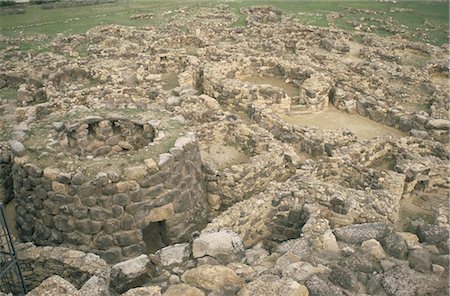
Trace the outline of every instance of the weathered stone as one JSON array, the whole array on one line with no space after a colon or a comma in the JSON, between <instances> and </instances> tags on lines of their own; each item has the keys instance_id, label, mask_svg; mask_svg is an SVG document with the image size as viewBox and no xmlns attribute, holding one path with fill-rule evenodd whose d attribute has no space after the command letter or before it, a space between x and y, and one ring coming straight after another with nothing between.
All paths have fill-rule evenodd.
<instances>
[{"instance_id":1,"label":"weathered stone","mask_svg":"<svg viewBox=\"0 0 450 296\"><path fill-rule=\"evenodd\" d=\"M99 232L102 228L103 223L99 221L95 221L87 219L83 219L85 220L79 220L75 221L76 228L80 231L87 234L95 234Z\"/></svg>"},{"instance_id":2,"label":"weathered stone","mask_svg":"<svg viewBox=\"0 0 450 296\"><path fill-rule=\"evenodd\" d=\"M168 153L164 153L159 155L158 166L161 170L165 170L166 169L175 161L175 158L172 154Z\"/></svg>"},{"instance_id":3,"label":"weathered stone","mask_svg":"<svg viewBox=\"0 0 450 296\"><path fill-rule=\"evenodd\" d=\"M427 125L429 128L442 130L446 130L450 129L450 120L444 119L432 119L428 121Z\"/></svg>"},{"instance_id":4,"label":"weathered stone","mask_svg":"<svg viewBox=\"0 0 450 296\"><path fill-rule=\"evenodd\" d=\"M421 242L425 242L428 243L433 244L439 247L447 253L449 252L449 247L448 243L449 239L449 233L448 229L436 225L428 224L420 224L417 228L416 232Z\"/></svg>"},{"instance_id":5,"label":"weathered stone","mask_svg":"<svg viewBox=\"0 0 450 296\"><path fill-rule=\"evenodd\" d=\"M309 294L307 288L303 285L301 285L291 279L287 278L280 279L276 276L272 275L265 275L259 277L255 280L251 282L244 285L244 286L238 294L240 296L251 296L255 295L262 296L282 295L289 296L308 296Z\"/></svg>"},{"instance_id":6,"label":"weathered stone","mask_svg":"<svg viewBox=\"0 0 450 296\"><path fill-rule=\"evenodd\" d=\"M190 255L190 250L188 242L183 244L176 244L171 246L165 247L157 251L156 255L160 257L160 262L163 267L167 267L176 265L180 265L184 263L189 259Z\"/></svg>"},{"instance_id":7,"label":"weathered stone","mask_svg":"<svg viewBox=\"0 0 450 296\"><path fill-rule=\"evenodd\" d=\"M234 271L224 266L219 266L203 265L187 271L181 276L182 281L187 284L195 286L199 288L210 290L217 290L222 288L227 285L233 285L242 286L244 282L241 278L238 277Z\"/></svg>"},{"instance_id":8,"label":"weathered stone","mask_svg":"<svg viewBox=\"0 0 450 296\"><path fill-rule=\"evenodd\" d=\"M28 163L24 165L24 168L28 174L28 175L36 178L40 178L42 176L43 172L39 167L33 164L29 163Z\"/></svg>"},{"instance_id":9,"label":"weathered stone","mask_svg":"<svg viewBox=\"0 0 450 296\"><path fill-rule=\"evenodd\" d=\"M126 292L121 295L123 296L161 296L161 288L156 286L146 286L148 287L143 287L131 289Z\"/></svg>"},{"instance_id":10,"label":"weathered stone","mask_svg":"<svg viewBox=\"0 0 450 296\"><path fill-rule=\"evenodd\" d=\"M395 233L385 238L384 243L384 247L387 253L399 259L403 260L407 258L408 250L406 243L397 233Z\"/></svg>"},{"instance_id":11,"label":"weathered stone","mask_svg":"<svg viewBox=\"0 0 450 296\"><path fill-rule=\"evenodd\" d=\"M66 173L62 172L60 173L59 173L57 177L57 181L60 183L66 184L70 184L71 182L72 174L70 173Z\"/></svg>"},{"instance_id":12,"label":"weathered stone","mask_svg":"<svg viewBox=\"0 0 450 296\"><path fill-rule=\"evenodd\" d=\"M385 272L381 284L388 295L392 296L421 295L440 295L441 292L446 284L439 282L438 278L431 274L425 274L412 270L406 265L395 265L386 271Z\"/></svg>"},{"instance_id":13,"label":"weathered stone","mask_svg":"<svg viewBox=\"0 0 450 296\"><path fill-rule=\"evenodd\" d=\"M408 259L410 267L417 271L425 273L427 273L431 272L431 258L430 254L427 250L422 248L417 248L419 249L414 249L409 252Z\"/></svg>"},{"instance_id":14,"label":"weathered stone","mask_svg":"<svg viewBox=\"0 0 450 296\"><path fill-rule=\"evenodd\" d=\"M158 171L159 169L158 165L157 164L153 159L149 158L144 160L144 163L147 168L149 173L152 174Z\"/></svg>"},{"instance_id":15,"label":"weathered stone","mask_svg":"<svg viewBox=\"0 0 450 296\"><path fill-rule=\"evenodd\" d=\"M184 284L177 284L179 285L172 286L167 289L163 294L163 296L177 296L181 295L186 296L204 296L205 294L200 290L194 287Z\"/></svg>"},{"instance_id":16,"label":"weathered stone","mask_svg":"<svg viewBox=\"0 0 450 296\"><path fill-rule=\"evenodd\" d=\"M330 281L335 284L340 286L346 290L357 291L360 289L360 285L357 278L356 274L349 269L345 267L341 266L335 266L331 268L331 272L329 278Z\"/></svg>"},{"instance_id":17,"label":"weathered stone","mask_svg":"<svg viewBox=\"0 0 450 296\"><path fill-rule=\"evenodd\" d=\"M80 288L79 293L80 296L109 296L110 294L108 285L105 279L98 277L100 276L94 275Z\"/></svg>"},{"instance_id":18,"label":"weathered stone","mask_svg":"<svg viewBox=\"0 0 450 296\"><path fill-rule=\"evenodd\" d=\"M114 204L124 206L128 205L130 202L130 195L125 193L120 193L113 195L113 196L112 200Z\"/></svg>"},{"instance_id":19,"label":"weathered stone","mask_svg":"<svg viewBox=\"0 0 450 296\"><path fill-rule=\"evenodd\" d=\"M241 260L244 255L244 250L242 241L238 235L230 231L219 231L221 232L207 233L201 233L200 237L194 240L192 249L194 258L198 258L202 257L206 255L213 257L223 264L227 264L232 262Z\"/></svg>"},{"instance_id":20,"label":"weathered stone","mask_svg":"<svg viewBox=\"0 0 450 296\"><path fill-rule=\"evenodd\" d=\"M330 283L323 280L316 276L313 276L311 279L307 280L305 284L309 292L309 296L320 296L324 295L331 296L342 296L344 295L339 288L338 288Z\"/></svg>"},{"instance_id":21,"label":"weathered stone","mask_svg":"<svg viewBox=\"0 0 450 296\"><path fill-rule=\"evenodd\" d=\"M56 181L59 174L60 174L60 170L54 168L46 167L43 172L44 176L51 180L52 181Z\"/></svg>"},{"instance_id":22,"label":"weathered stone","mask_svg":"<svg viewBox=\"0 0 450 296\"><path fill-rule=\"evenodd\" d=\"M283 277L288 277L293 279L299 282L302 282L306 280L316 273L321 273L325 271L327 271L327 269L323 267L315 267L311 264L307 262L303 261L302 261L291 263L285 267L282 271L282 272Z\"/></svg>"},{"instance_id":23,"label":"weathered stone","mask_svg":"<svg viewBox=\"0 0 450 296\"><path fill-rule=\"evenodd\" d=\"M117 191L120 193L128 192L129 191L134 191L139 189L139 184L135 181L132 180L128 181L118 182L116 186L117 186Z\"/></svg>"},{"instance_id":24,"label":"weathered stone","mask_svg":"<svg viewBox=\"0 0 450 296\"><path fill-rule=\"evenodd\" d=\"M145 283L150 277L149 275L150 267L150 260L147 255L141 255L141 256L125 261L121 262L117 264L112 267L110 276L111 280L110 285L112 289L118 293L122 293L132 288L138 287Z\"/></svg>"},{"instance_id":25,"label":"weathered stone","mask_svg":"<svg viewBox=\"0 0 450 296\"><path fill-rule=\"evenodd\" d=\"M125 231L119 232L114 234L114 241L116 245L121 246L127 246L140 242L142 239L142 232L139 230L133 230L129 231Z\"/></svg>"},{"instance_id":26,"label":"weathered stone","mask_svg":"<svg viewBox=\"0 0 450 296\"><path fill-rule=\"evenodd\" d=\"M356 224L343 227L334 230L334 234L338 240L354 244L360 244L364 241L371 239L374 239L380 241L386 235L388 231L388 227L384 224L380 223L366 223L364 224Z\"/></svg>"},{"instance_id":27,"label":"weathered stone","mask_svg":"<svg viewBox=\"0 0 450 296\"><path fill-rule=\"evenodd\" d=\"M58 275L55 275L50 277L45 280L37 287L28 293L27 296L48 296L59 295L76 296L80 296L75 286L69 282Z\"/></svg>"},{"instance_id":28,"label":"weathered stone","mask_svg":"<svg viewBox=\"0 0 450 296\"><path fill-rule=\"evenodd\" d=\"M26 152L26 149L24 145L20 142L15 140L11 140L9 143L10 148L12 153L16 156L18 157L22 157L25 156Z\"/></svg>"},{"instance_id":29,"label":"weathered stone","mask_svg":"<svg viewBox=\"0 0 450 296\"><path fill-rule=\"evenodd\" d=\"M364 253L369 254L379 259L386 257L386 255L381 245L377 240L372 239L370 240L364 241L361 245L361 249Z\"/></svg>"},{"instance_id":30,"label":"weathered stone","mask_svg":"<svg viewBox=\"0 0 450 296\"><path fill-rule=\"evenodd\" d=\"M145 253L146 247L144 242L139 242L141 243L134 244L129 246L123 247L122 252L125 257L135 257Z\"/></svg>"},{"instance_id":31,"label":"weathered stone","mask_svg":"<svg viewBox=\"0 0 450 296\"><path fill-rule=\"evenodd\" d=\"M123 174L124 178L128 180L138 180L144 178L147 174L147 170L146 166L142 165L141 166L137 166L125 168Z\"/></svg>"}]
</instances>

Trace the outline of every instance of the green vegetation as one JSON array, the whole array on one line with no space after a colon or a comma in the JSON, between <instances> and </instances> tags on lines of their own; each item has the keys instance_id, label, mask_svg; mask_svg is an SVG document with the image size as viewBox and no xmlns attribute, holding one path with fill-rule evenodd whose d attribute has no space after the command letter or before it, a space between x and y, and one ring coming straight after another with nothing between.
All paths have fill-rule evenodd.
<instances>
[{"instance_id":1,"label":"green vegetation","mask_svg":"<svg viewBox=\"0 0 450 296\"><path fill-rule=\"evenodd\" d=\"M240 8L255 5L273 5L290 14L304 24L319 26L327 26L331 25L348 30L354 30L355 23L362 24L362 28L373 26L373 32L382 35L390 35L394 33L387 30L383 24L387 22L399 28L396 32L414 41L428 42L439 46L448 42L448 19L449 15L448 2L440 1L400 1L396 3L387 3L375 1L345 1L331 0L321 1L313 0L309 1L303 0L294 1L280 0L267 1L243 0L226 2L240 18L233 26L245 26L245 17L240 14ZM198 0L185 1L169 0L120 0L116 2L92 5L87 8L83 6L51 9L43 9L45 4L25 6L25 14L15 15L0 15L0 26L1 34L15 36L19 34L40 33L53 36L59 33L67 34L84 33L91 27L102 24L115 24L136 26L155 25L164 25L169 18L163 13L185 7L192 8L210 6L222 3L224 1ZM130 19L131 15L139 13L154 13L155 17L151 19ZM339 17L327 19L327 15L337 13Z\"/></svg>"},{"instance_id":2,"label":"green vegetation","mask_svg":"<svg viewBox=\"0 0 450 296\"><path fill-rule=\"evenodd\" d=\"M0 89L0 102L8 102L16 99L17 93L17 89L12 87L7 87Z\"/></svg>"},{"instance_id":3,"label":"green vegetation","mask_svg":"<svg viewBox=\"0 0 450 296\"><path fill-rule=\"evenodd\" d=\"M255 5L273 5L292 15L304 24L319 26L326 26L333 25L343 29L354 30L354 24L358 22L368 26L377 26L373 32L382 35L389 35L394 34L383 27L383 21L395 25L400 29L400 33L410 39L440 45L448 43L448 19L449 15L448 2L427 0L419 1L398 1L398 3L381 3L377 1L349 1L327 0L323 1L311 0L299 0L295 1L281 0L266 1L246 0L225 1L197 0L180 1L176 0L120 0L116 2L96 5L49 9L43 9L43 5L29 5L25 7L25 13L20 15L0 15L0 26L1 34L13 36L20 34L37 33L52 35L59 33L67 34L82 33L94 26L102 24L114 24L138 26L153 25L161 25L167 22L168 18L164 13L184 7L195 8L216 5L222 3L228 4L239 17L234 26L245 26L245 17L238 11L243 7ZM151 19L130 19L131 15L139 13L152 13L156 16ZM338 13L339 17L326 20L329 13Z\"/></svg>"}]
</instances>

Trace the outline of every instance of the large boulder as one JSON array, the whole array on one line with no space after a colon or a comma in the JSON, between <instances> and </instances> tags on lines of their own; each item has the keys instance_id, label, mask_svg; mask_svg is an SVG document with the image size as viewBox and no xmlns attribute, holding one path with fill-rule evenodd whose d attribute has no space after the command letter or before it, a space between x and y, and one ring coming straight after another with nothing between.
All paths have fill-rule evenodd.
<instances>
[{"instance_id":1,"label":"large boulder","mask_svg":"<svg viewBox=\"0 0 450 296\"><path fill-rule=\"evenodd\" d=\"M63 278L57 275L53 275L55 276L50 277L45 280L37 287L27 294L27 296L52 296L56 295L75 296L80 296L75 286Z\"/></svg>"},{"instance_id":2,"label":"large boulder","mask_svg":"<svg viewBox=\"0 0 450 296\"><path fill-rule=\"evenodd\" d=\"M313 276L312 278L308 280L305 284L308 289L309 293L310 296L325 296L323 295L332 296L342 296L344 295L340 289L332 284L328 282L323 280L316 276Z\"/></svg>"},{"instance_id":3,"label":"large boulder","mask_svg":"<svg viewBox=\"0 0 450 296\"><path fill-rule=\"evenodd\" d=\"M205 256L209 256L213 257L223 264L228 264L232 262L240 261L244 255L244 250L243 243L241 239L236 233L229 231L219 231L221 232L207 233L202 233L198 238L193 241L193 245L192 250L194 258L200 258Z\"/></svg>"},{"instance_id":4,"label":"large boulder","mask_svg":"<svg viewBox=\"0 0 450 296\"><path fill-rule=\"evenodd\" d=\"M366 223L362 224L356 224L342 227L334 230L334 233L337 239L344 242L352 244L360 244L364 241L372 239L379 241L388 234L389 229L386 224L380 223Z\"/></svg>"},{"instance_id":5,"label":"large boulder","mask_svg":"<svg viewBox=\"0 0 450 296\"><path fill-rule=\"evenodd\" d=\"M80 296L108 296L110 295L109 290L108 284L107 284L106 280L96 275L94 275L87 281L82 286L79 291Z\"/></svg>"},{"instance_id":6,"label":"large boulder","mask_svg":"<svg viewBox=\"0 0 450 296\"><path fill-rule=\"evenodd\" d=\"M275 295L292 296L309 296L308 290L306 287L289 278L280 278L274 275L264 275L249 283L245 284L245 285L238 294L238 296L251 296L255 295L262 296L271 296Z\"/></svg>"},{"instance_id":7,"label":"large boulder","mask_svg":"<svg viewBox=\"0 0 450 296\"><path fill-rule=\"evenodd\" d=\"M395 265L385 271L384 276L381 283L386 293L391 296L428 295L448 295L443 290L446 284L445 281L440 281L435 275L429 274L425 274L415 271L407 266L405 263L400 265Z\"/></svg>"},{"instance_id":8,"label":"large boulder","mask_svg":"<svg viewBox=\"0 0 450 296\"><path fill-rule=\"evenodd\" d=\"M117 264L112 267L110 276L111 280L110 285L113 290L119 293L122 293L130 289L141 286L143 284L150 278L150 271L151 265L150 260L147 255L144 254L140 256L126 261L121 262Z\"/></svg>"},{"instance_id":9,"label":"large boulder","mask_svg":"<svg viewBox=\"0 0 450 296\"><path fill-rule=\"evenodd\" d=\"M122 296L161 296L161 288L156 286L146 286L148 287L143 287L131 289L126 292L127 293L122 294Z\"/></svg>"},{"instance_id":10,"label":"large boulder","mask_svg":"<svg viewBox=\"0 0 450 296\"><path fill-rule=\"evenodd\" d=\"M431 224L422 224L417 227L416 233L422 243L424 242L435 245L442 249L447 255L449 252L449 230L443 227Z\"/></svg>"},{"instance_id":11,"label":"large boulder","mask_svg":"<svg viewBox=\"0 0 450 296\"><path fill-rule=\"evenodd\" d=\"M159 257L161 266L166 267L183 265L182 264L189 260L190 255L191 251L190 253L189 243L185 243L181 244L177 244L165 247L161 249L156 252L156 256Z\"/></svg>"},{"instance_id":12,"label":"large boulder","mask_svg":"<svg viewBox=\"0 0 450 296\"><path fill-rule=\"evenodd\" d=\"M11 151L15 156L21 157L25 155L26 153L26 149L24 145L20 142L15 140L11 140L9 143Z\"/></svg>"},{"instance_id":13,"label":"large boulder","mask_svg":"<svg viewBox=\"0 0 450 296\"><path fill-rule=\"evenodd\" d=\"M285 267L282 271L283 278L284 277L288 277L300 282L302 282L306 280L312 276L313 275L319 273L323 273L329 271L325 266L320 266L316 267L309 263L304 261L301 261L297 262L291 263Z\"/></svg>"},{"instance_id":14,"label":"large boulder","mask_svg":"<svg viewBox=\"0 0 450 296\"><path fill-rule=\"evenodd\" d=\"M425 249L421 248L417 248L410 251L408 256L408 260L410 267L417 271L425 273L430 272L431 272L432 265L431 256L429 252Z\"/></svg>"},{"instance_id":15,"label":"large boulder","mask_svg":"<svg viewBox=\"0 0 450 296\"><path fill-rule=\"evenodd\" d=\"M217 265L214 266L210 265L203 265L196 268L187 271L181 276L181 280L185 283L202 289L214 291L214 290L218 290L228 285L242 286L244 282L232 269L223 266Z\"/></svg>"},{"instance_id":16,"label":"large boulder","mask_svg":"<svg viewBox=\"0 0 450 296\"><path fill-rule=\"evenodd\" d=\"M205 294L200 290L194 287L184 284L180 284L173 286L169 287L163 295L164 296L177 296L181 295L186 296L204 296Z\"/></svg>"}]
</instances>

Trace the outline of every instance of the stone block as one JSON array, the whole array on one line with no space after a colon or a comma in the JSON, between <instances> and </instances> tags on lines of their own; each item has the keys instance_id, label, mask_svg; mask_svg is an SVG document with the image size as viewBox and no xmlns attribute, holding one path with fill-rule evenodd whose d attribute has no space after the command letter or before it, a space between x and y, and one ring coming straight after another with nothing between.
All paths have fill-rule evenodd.
<instances>
[{"instance_id":1,"label":"stone block","mask_svg":"<svg viewBox=\"0 0 450 296\"><path fill-rule=\"evenodd\" d=\"M122 247L131 245L139 242L142 241L142 234L141 230L133 230L129 231L122 231L114 234L114 241L117 246L121 246Z\"/></svg>"},{"instance_id":2,"label":"stone block","mask_svg":"<svg viewBox=\"0 0 450 296\"><path fill-rule=\"evenodd\" d=\"M135 181L132 180L128 181L118 182L116 186L117 186L117 190L120 194L121 193L138 190L140 188L138 183Z\"/></svg>"},{"instance_id":3,"label":"stone block","mask_svg":"<svg viewBox=\"0 0 450 296\"><path fill-rule=\"evenodd\" d=\"M147 255L141 255L141 256L125 261L121 262L117 264L112 267L110 276L111 280L110 282L110 286L115 292L119 293L123 293L130 289L138 287L143 285L146 281L150 279L149 273L150 269L150 260Z\"/></svg>"},{"instance_id":4,"label":"stone block","mask_svg":"<svg viewBox=\"0 0 450 296\"><path fill-rule=\"evenodd\" d=\"M214 266L210 265L204 265L191 269L187 271L181 276L181 280L185 283L202 289L211 290L219 290L224 287L230 285L235 285L241 287L244 283L243 279L240 278L232 269L219 265Z\"/></svg>"},{"instance_id":5,"label":"stone block","mask_svg":"<svg viewBox=\"0 0 450 296\"><path fill-rule=\"evenodd\" d=\"M88 219L82 219L84 220L79 220L75 222L76 228L80 231L87 234L95 234L99 232L102 229L103 223L99 221L95 221Z\"/></svg>"},{"instance_id":6,"label":"stone block","mask_svg":"<svg viewBox=\"0 0 450 296\"><path fill-rule=\"evenodd\" d=\"M161 266L166 267L171 267L184 264L189 259L191 251L188 243L184 243L182 244L177 244L165 247L157 251L156 254L160 259Z\"/></svg>"},{"instance_id":7,"label":"stone block","mask_svg":"<svg viewBox=\"0 0 450 296\"><path fill-rule=\"evenodd\" d=\"M119 193L114 195L112 200L114 204L124 206L128 205L130 202L130 195L128 194L123 193Z\"/></svg>"},{"instance_id":8,"label":"stone block","mask_svg":"<svg viewBox=\"0 0 450 296\"><path fill-rule=\"evenodd\" d=\"M230 231L219 231L221 232L207 233L203 233L196 239L193 242L192 250L194 258L199 258L207 255L215 258L223 264L227 264L232 262L239 261L244 257L244 250L243 243L241 239L237 234Z\"/></svg>"},{"instance_id":9,"label":"stone block","mask_svg":"<svg viewBox=\"0 0 450 296\"><path fill-rule=\"evenodd\" d=\"M124 178L128 180L139 180L143 178L147 175L147 167L143 165L141 165L139 166L129 167L124 169L123 174Z\"/></svg>"}]
</instances>

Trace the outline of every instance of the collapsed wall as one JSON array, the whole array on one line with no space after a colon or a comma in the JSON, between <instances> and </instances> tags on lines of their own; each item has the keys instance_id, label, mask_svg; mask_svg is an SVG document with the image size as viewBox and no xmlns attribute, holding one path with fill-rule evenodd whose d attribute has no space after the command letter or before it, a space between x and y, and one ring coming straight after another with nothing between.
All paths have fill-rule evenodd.
<instances>
[{"instance_id":1,"label":"collapsed wall","mask_svg":"<svg viewBox=\"0 0 450 296\"><path fill-rule=\"evenodd\" d=\"M46 121L30 130L30 135L23 145L16 141L11 142L14 157L13 172L18 232L21 240L34 242L39 245L61 245L80 250L96 253L108 262L117 262L143 253L152 252L165 245L188 240L191 232L202 227L206 221L207 205L198 144L193 133L184 134L183 126L175 120L169 119L163 114L158 120L148 120L148 114L139 113L139 117L122 112L121 114L106 114L91 116L82 115L67 122ZM51 134L47 139L41 135Z\"/></svg>"}]
</instances>

